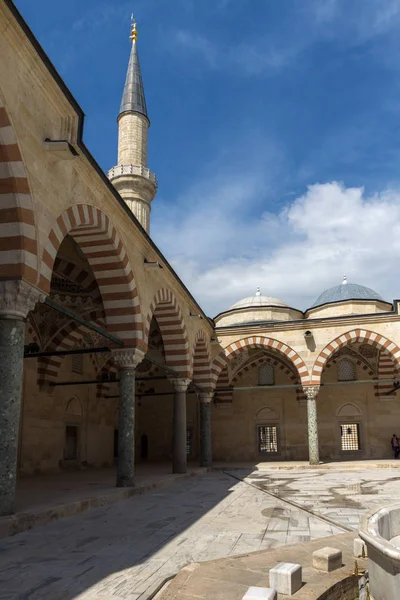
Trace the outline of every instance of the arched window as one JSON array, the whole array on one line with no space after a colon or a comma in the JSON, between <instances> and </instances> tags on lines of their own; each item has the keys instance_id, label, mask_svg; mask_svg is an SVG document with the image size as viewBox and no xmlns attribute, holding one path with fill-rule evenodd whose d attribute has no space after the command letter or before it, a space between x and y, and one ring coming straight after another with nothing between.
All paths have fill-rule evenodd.
<instances>
[{"instance_id":1,"label":"arched window","mask_svg":"<svg viewBox=\"0 0 400 600\"><path fill-rule=\"evenodd\" d=\"M259 367L258 372L258 384L261 385L274 385L274 371L273 367L269 364L264 364Z\"/></svg>"},{"instance_id":2,"label":"arched window","mask_svg":"<svg viewBox=\"0 0 400 600\"><path fill-rule=\"evenodd\" d=\"M351 381L356 379L356 375L355 366L351 360L347 358L344 358L339 361L338 366L338 381Z\"/></svg>"}]
</instances>

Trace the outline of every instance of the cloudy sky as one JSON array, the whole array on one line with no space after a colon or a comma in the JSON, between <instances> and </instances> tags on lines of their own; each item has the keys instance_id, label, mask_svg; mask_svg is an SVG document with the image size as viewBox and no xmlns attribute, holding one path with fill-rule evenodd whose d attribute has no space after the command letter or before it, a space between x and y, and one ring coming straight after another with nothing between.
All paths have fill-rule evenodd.
<instances>
[{"instance_id":1,"label":"cloudy sky","mask_svg":"<svg viewBox=\"0 0 400 600\"><path fill-rule=\"evenodd\" d=\"M16 0L17 6L86 113L84 141L105 171L116 163L117 129L116 120L130 51L129 20L133 9L138 20L140 57L151 124L149 165L159 178L159 191L152 208L152 236L205 311L212 316L261 287L263 293L281 298L293 306L305 309L326 288L340 283L345 272L351 282L367 284L389 300L400 297L400 0L133 0L71 0L62 3L51 0Z\"/></svg>"}]
</instances>

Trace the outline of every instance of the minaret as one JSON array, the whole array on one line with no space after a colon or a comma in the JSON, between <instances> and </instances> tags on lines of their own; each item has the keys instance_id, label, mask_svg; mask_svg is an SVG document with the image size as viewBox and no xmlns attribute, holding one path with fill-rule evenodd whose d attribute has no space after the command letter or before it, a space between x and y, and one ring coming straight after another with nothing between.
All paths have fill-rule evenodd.
<instances>
[{"instance_id":1,"label":"minaret","mask_svg":"<svg viewBox=\"0 0 400 600\"><path fill-rule=\"evenodd\" d=\"M108 174L110 180L141 224L148 234L149 232L151 203L157 191L157 180L154 174L147 168L148 129L151 123L148 118L145 98L137 47L137 32L136 23L132 18L132 30L131 34L132 46L118 120L118 165L112 168Z\"/></svg>"}]
</instances>

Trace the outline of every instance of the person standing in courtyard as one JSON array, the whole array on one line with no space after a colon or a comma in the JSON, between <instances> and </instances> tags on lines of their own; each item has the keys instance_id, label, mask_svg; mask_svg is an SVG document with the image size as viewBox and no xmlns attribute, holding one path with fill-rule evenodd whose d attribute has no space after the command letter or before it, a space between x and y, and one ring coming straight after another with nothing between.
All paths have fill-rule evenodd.
<instances>
[{"instance_id":1,"label":"person standing in courtyard","mask_svg":"<svg viewBox=\"0 0 400 600\"><path fill-rule=\"evenodd\" d=\"M393 434L391 441L392 448L394 457L396 459L398 458L400 451L400 445L398 437L397 438L396 434Z\"/></svg>"}]
</instances>

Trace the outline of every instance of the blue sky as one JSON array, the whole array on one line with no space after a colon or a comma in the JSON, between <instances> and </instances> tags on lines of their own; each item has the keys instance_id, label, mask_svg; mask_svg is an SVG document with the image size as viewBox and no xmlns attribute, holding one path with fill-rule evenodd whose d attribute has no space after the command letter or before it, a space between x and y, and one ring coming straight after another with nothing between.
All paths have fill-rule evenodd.
<instances>
[{"instance_id":1,"label":"blue sky","mask_svg":"<svg viewBox=\"0 0 400 600\"><path fill-rule=\"evenodd\" d=\"M116 163L117 141L117 115L130 51L129 22L132 10L138 20L140 57L150 119L149 165L159 178L159 191L152 208L152 236L205 310L212 316L242 297L252 295L259 284L263 293L278 297L299 308L309 307L322 290L340 282L345 271L350 281L371 286L389 300L399 296L400 211L400 0L134 0L94 0L58 2L47 0L16 0L16 4L86 114L84 141L105 171Z\"/></svg>"}]
</instances>

